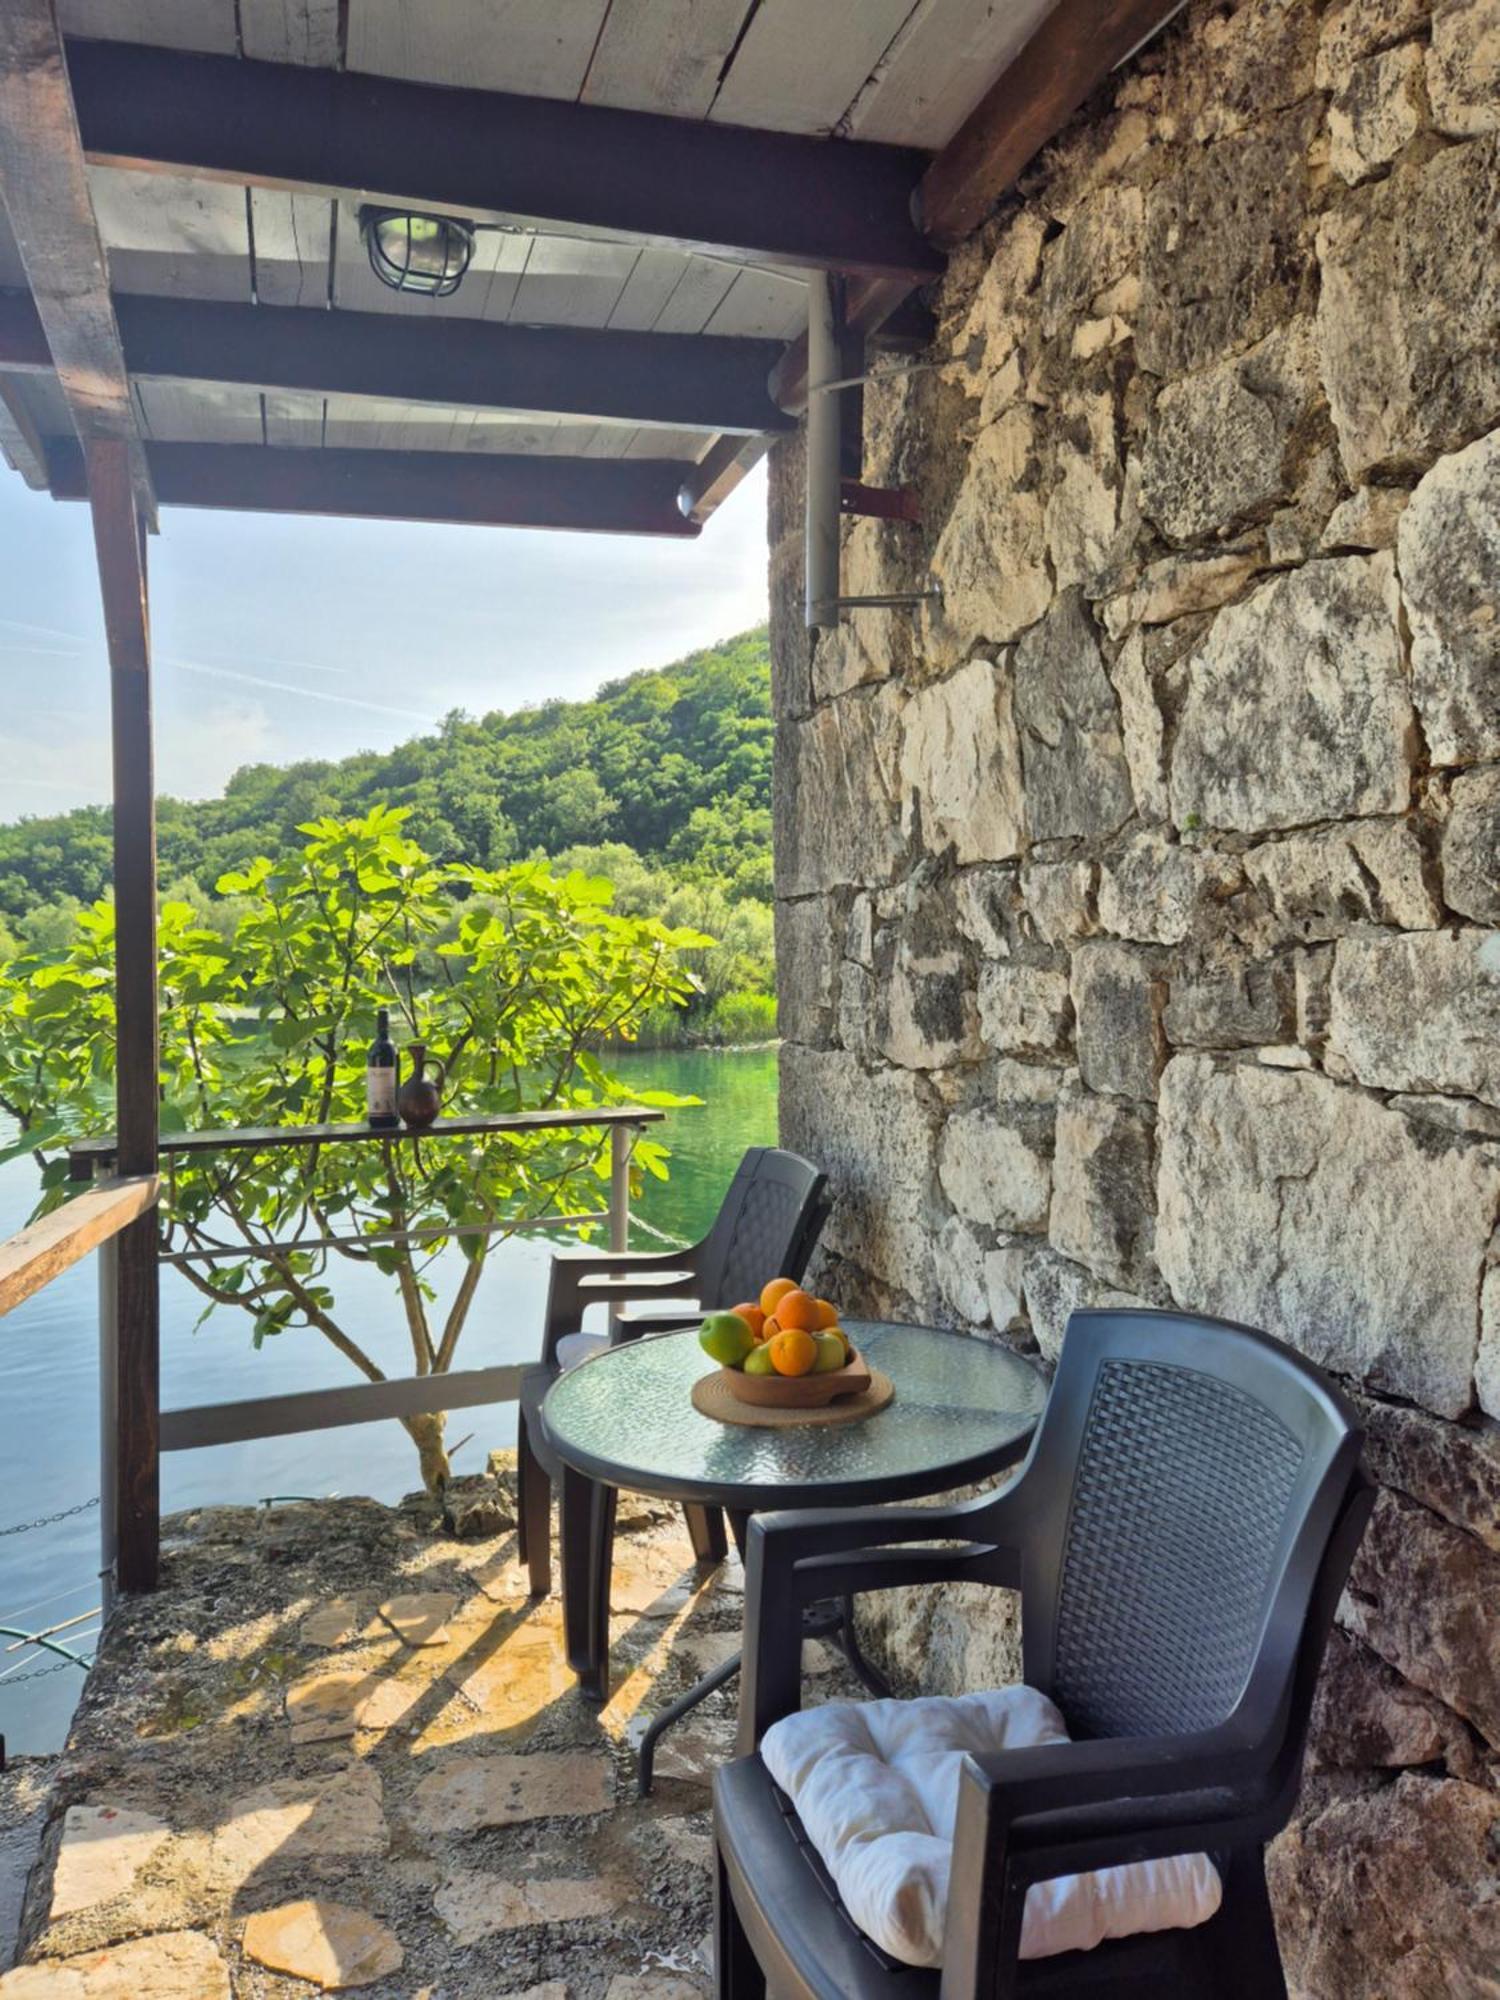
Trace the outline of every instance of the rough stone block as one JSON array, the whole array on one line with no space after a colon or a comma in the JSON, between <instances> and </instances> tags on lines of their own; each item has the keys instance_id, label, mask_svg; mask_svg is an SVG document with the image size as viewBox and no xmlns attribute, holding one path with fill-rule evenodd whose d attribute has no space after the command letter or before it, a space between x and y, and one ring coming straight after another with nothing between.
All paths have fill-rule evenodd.
<instances>
[{"instance_id":1,"label":"rough stone block","mask_svg":"<svg viewBox=\"0 0 1500 2000\"><path fill-rule=\"evenodd\" d=\"M1236 598L1264 563L1257 553L1245 551L1199 557L1174 555L1147 566L1131 588L1105 601L1101 607L1107 632L1114 638L1121 638L1135 625L1154 627L1210 611Z\"/></svg>"},{"instance_id":2,"label":"rough stone block","mask_svg":"<svg viewBox=\"0 0 1500 2000\"><path fill-rule=\"evenodd\" d=\"M1238 954L1174 967L1170 970L1170 995L1162 1019L1168 1041L1176 1047L1231 1049L1279 1043L1293 1034L1295 1015L1294 973L1289 957L1255 961Z\"/></svg>"},{"instance_id":3,"label":"rough stone block","mask_svg":"<svg viewBox=\"0 0 1500 2000\"><path fill-rule=\"evenodd\" d=\"M1311 1073L1219 1064L1204 1055L1181 1055L1166 1066L1159 1102L1156 1262L1179 1304L1266 1328L1327 1366L1450 1417L1464 1414L1472 1400L1481 1273L1500 1190L1500 1154L1470 1143L1434 1144L1426 1132L1362 1093Z\"/></svg>"},{"instance_id":4,"label":"rough stone block","mask_svg":"<svg viewBox=\"0 0 1500 2000\"><path fill-rule=\"evenodd\" d=\"M1324 17L1321 28L1315 74L1317 88L1336 92L1346 85L1354 63L1385 48L1419 34L1425 29L1433 0L1340 0Z\"/></svg>"},{"instance_id":5,"label":"rough stone block","mask_svg":"<svg viewBox=\"0 0 1500 2000\"><path fill-rule=\"evenodd\" d=\"M1076 316L1087 313L1097 296L1136 268L1140 255L1143 209L1142 191L1132 186L1107 185L1097 189L1076 207L1062 232L1044 250L1040 294L1041 330L1049 340L1070 327Z\"/></svg>"},{"instance_id":6,"label":"rough stone block","mask_svg":"<svg viewBox=\"0 0 1500 2000\"><path fill-rule=\"evenodd\" d=\"M1372 551L1394 547L1400 518L1409 500L1409 493L1404 488L1363 485L1329 515L1321 540L1324 553L1341 553L1349 551Z\"/></svg>"},{"instance_id":7,"label":"rough stone block","mask_svg":"<svg viewBox=\"0 0 1500 2000\"><path fill-rule=\"evenodd\" d=\"M1172 759L1171 798L1179 825L1193 815L1210 826L1250 833L1319 820L1404 811L1409 801L1415 741L1400 635L1394 565L1389 554L1321 560L1267 584L1219 615L1207 640L1190 659L1188 692Z\"/></svg>"},{"instance_id":8,"label":"rough stone block","mask_svg":"<svg viewBox=\"0 0 1500 2000\"><path fill-rule=\"evenodd\" d=\"M1043 1358L1055 1363L1060 1355L1069 1320L1074 1312L1083 1308L1141 1308L1149 1306L1151 1301L1114 1288L1080 1265L1049 1248L1039 1250L1027 1261L1024 1278L1024 1301Z\"/></svg>"},{"instance_id":9,"label":"rough stone block","mask_svg":"<svg viewBox=\"0 0 1500 2000\"><path fill-rule=\"evenodd\" d=\"M778 894L796 897L843 885L867 886L890 880L902 848L900 825L900 693L890 686L845 696L804 719L781 722L775 771Z\"/></svg>"},{"instance_id":10,"label":"rough stone block","mask_svg":"<svg viewBox=\"0 0 1500 2000\"><path fill-rule=\"evenodd\" d=\"M1073 1017L1067 973L1005 960L985 965L979 975L979 1021L984 1041L990 1048L1011 1054L1047 1054L1063 1049L1069 1040Z\"/></svg>"},{"instance_id":11,"label":"rough stone block","mask_svg":"<svg viewBox=\"0 0 1500 2000\"><path fill-rule=\"evenodd\" d=\"M1268 114L1298 103L1312 91L1318 27L1316 17L1303 7L1286 5L1284 0L1249 0L1231 12L1205 11L1194 18L1190 31L1170 38L1164 46L1168 67L1164 113L1179 122L1195 141L1215 139L1260 123Z\"/></svg>"},{"instance_id":12,"label":"rough stone block","mask_svg":"<svg viewBox=\"0 0 1500 2000\"><path fill-rule=\"evenodd\" d=\"M1012 1331L1024 1324L1026 1313L1023 1288L1026 1266L1036 1251L1034 1242L1021 1241L1003 1244L987 1253L984 1262L984 1275L989 1319L998 1332Z\"/></svg>"},{"instance_id":13,"label":"rough stone block","mask_svg":"<svg viewBox=\"0 0 1500 2000\"><path fill-rule=\"evenodd\" d=\"M1314 1771L1333 1769L1394 1769L1447 1762L1454 1776L1480 1776L1483 1767L1473 1739L1456 1713L1408 1683L1368 1647L1336 1628L1330 1636L1316 1695L1309 1735L1309 1768Z\"/></svg>"},{"instance_id":14,"label":"rough stone block","mask_svg":"<svg viewBox=\"0 0 1500 2000\"><path fill-rule=\"evenodd\" d=\"M1396 1489L1479 1540L1487 1548L1500 1554L1500 1431L1444 1422L1417 1409L1362 1395L1356 1397L1366 1435L1365 1457L1372 1474L1384 1486Z\"/></svg>"},{"instance_id":15,"label":"rough stone block","mask_svg":"<svg viewBox=\"0 0 1500 2000\"><path fill-rule=\"evenodd\" d=\"M1494 1895L1494 1854L1500 1838L1500 1796L1490 1787L1403 1771L1394 1784L1301 1815L1269 1849L1268 1875L1289 1986L1298 1994L1340 1996L1350 2000L1433 2000L1484 1995L1500 1959L1500 1899Z\"/></svg>"},{"instance_id":16,"label":"rough stone block","mask_svg":"<svg viewBox=\"0 0 1500 2000\"><path fill-rule=\"evenodd\" d=\"M1120 1100L1073 1092L1063 1098L1057 1113L1049 1239L1054 1248L1087 1267L1097 1278L1138 1290L1154 1276L1151 1260L1155 1208L1153 1120L1147 1111Z\"/></svg>"},{"instance_id":17,"label":"rough stone block","mask_svg":"<svg viewBox=\"0 0 1500 2000\"><path fill-rule=\"evenodd\" d=\"M827 1043L836 1017L839 958L836 908L830 897L781 899L775 907L778 1029L784 1038L817 1046Z\"/></svg>"},{"instance_id":18,"label":"rough stone block","mask_svg":"<svg viewBox=\"0 0 1500 2000\"><path fill-rule=\"evenodd\" d=\"M1500 1555L1401 1495L1382 1490L1355 1559L1339 1612L1340 1622L1412 1682L1459 1712L1495 1747L1500 1747L1500 1652L1492 1642L1500 1623Z\"/></svg>"},{"instance_id":19,"label":"rough stone block","mask_svg":"<svg viewBox=\"0 0 1500 2000\"><path fill-rule=\"evenodd\" d=\"M1134 809L1113 687L1104 667L1095 626L1079 591L1062 594L1050 614L1020 642L1015 651L1015 714L1024 780L1024 808L1027 829L1033 841L1108 835L1122 825Z\"/></svg>"},{"instance_id":20,"label":"rough stone block","mask_svg":"<svg viewBox=\"0 0 1500 2000\"><path fill-rule=\"evenodd\" d=\"M1488 1417L1500 1419L1500 1266L1493 1266L1486 1273L1481 1295L1481 1329L1479 1350L1476 1362L1476 1396L1481 1409Z\"/></svg>"},{"instance_id":21,"label":"rough stone block","mask_svg":"<svg viewBox=\"0 0 1500 2000\"><path fill-rule=\"evenodd\" d=\"M1321 117L1321 103L1310 99L1248 131L1187 153L1179 170L1155 183L1146 196L1142 258L1144 292L1136 345L1143 368L1164 379L1183 375L1249 346L1311 304L1317 289L1309 239L1310 193L1308 157Z\"/></svg>"},{"instance_id":22,"label":"rough stone block","mask_svg":"<svg viewBox=\"0 0 1500 2000\"><path fill-rule=\"evenodd\" d=\"M1043 863L1029 861L1022 866L1020 881L1021 896L1037 936L1050 944L1069 944L1095 930L1094 893L1098 870L1092 861Z\"/></svg>"},{"instance_id":23,"label":"rough stone block","mask_svg":"<svg viewBox=\"0 0 1500 2000\"><path fill-rule=\"evenodd\" d=\"M1500 572L1500 434L1500 429L1436 463L1416 487L1397 534L1403 596L1412 631L1412 685L1433 763L1464 764L1500 756L1500 621L1496 615L1496 579ZM1500 279L1496 280L1496 317L1500 320Z\"/></svg>"},{"instance_id":24,"label":"rough stone block","mask_svg":"<svg viewBox=\"0 0 1500 2000\"><path fill-rule=\"evenodd\" d=\"M1101 864L1097 903L1100 929L1141 942L1176 945L1216 927L1218 912L1245 886L1238 859L1173 841L1165 832L1153 830L1138 835Z\"/></svg>"},{"instance_id":25,"label":"rough stone block","mask_svg":"<svg viewBox=\"0 0 1500 2000\"><path fill-rule=\"evenodd\" d=\"M1426 77L1434 123L1443 131L1455 136L1468 136L1500 129L1500 4L1495 0L1437 0L1433 13Z\"/></svg>"},{"instance_id":26,"label":"rough stone block","mask_svg":"<svg viewBox=\"0 0 1500 2000\"><path fill-rule=\"evenodd\" d=\"M1081 1077L1090 1090L1143 1099L1154 1097L1167 1051L1161 1018L1166 999L1166 983L1152 954L1101 939L1084 944L1074 955L1070 971L1077 1051Z\"/></svg>"},{"instance_id":27,"label":"rough stone block","mask_svg":"<svg viewBox=\"0 0 1500 2000\"><path fill-rule=\"evenodd\" d=\"M983 1325L989 1317L989 1299L985 1270L986 1248L984 1235L971 1224L954 1215L938 1234L936 1272L939 1292L945 1303L959 1318L975 1326Z\"/></svg>"},{"instance_id":28,"label":"rough stone block","mask_svg":"<svg viewBox=\"0 0 1500 2000\"><path fill-rule=\"evenodd\" d=\"M1343 87L1337 92L1329 108L1330 165L1348 184L1356 184L1391 163L1422 127L1425 100L1423 48L1410 42L1371 56L1354 65Z\"/></svg>"},{"instance_id":29,"label":"rough stone block","mask_svg":"<svg viewBox=\"0 0 1500 2000\"><path fill-rule=\"evenodd\" d=\"M905 820L909 828L919 823L927 850L936 854L951 844L960 863L1000 860L1019 853L1025 839L1019 742L1012 711L1012 686L1009 668L981 658L968 663L946 679L920 690L910 700L904 718L900 758Z\"/></svg>"},{"instance_id":30,"label":"rough stone block","mask_svg":"<svg viewBox=\"0 0 1500 2000\"><path fill-rule=\"evenodd\" d=\"M1443 899L1450 908L1480 923L1500 924L1500 765L1460 773L1452 788L1449 817L1442 833L1441 847Z\"/></svg>"},{"instance_id":31,"label":"rough stone block","mask_svg":"<svg viewBox=\"0 0 1500 2000\"><path fill-rule=\"evenodd\" d=\"M1022 902L1016 867L981 867L961 870L952 880L951 891L954 919L958 932L986 957L1001 958L1010 955Z\"/></svg>"},{"instance_id":32,"label":"rough stone block","mask_svg":"<svg viewBox=\"0 0 1500 2000\"><path fill-rule=\"evenodd\" d=\"M1466 929L1455 934L1436 932L1347 938L1335 950L1328 1047L1347 1062L1358 1081L1385 1090L1459 1092L1500 1104L1500 932Z\"/></svg>"},{"instance_id":33,"label":"rough stone block","mask_svg":"<svg viewBox=\"0 0 1500 2000\"><path fill-rule=\"evenodd\" d=\"M1045 507L1045 533L1058 588L1092 584L1105 573L1116 552L1123 479L1116 439L1116 414L1113 396L1106 392L1066 395L1059 404L1053 482Z\"/></svg>"},{"instance_id":34,"label":"rough stone block","mask_svg":"<svg viewBox=\"0 0 1500 2000\"><path fill-rule=\"evenodd\" d=\"M1346 471L1355 482L1376 471L1417 469L1437 452L1454 450L1491 427L1500 415L1500 348L1494 337L1500 309L1500 259L1494 254L1493 219L1500 206L1500 143L1493 137L1442 150L1430 159L1398 162L1387 178L1359 189L1323 217L1316 238L1323 279L1318 308L1323 377Z\"/></svg>"},{"instance_id":35,"label":"rough stone block","mask_svg":"<svg viewBox=\"0 0 1500 2000\"><path fill-rule=\"evenodd\" d=\"M1050 1196L1053 1110L1046 1098L1023 1107L1019 1118L1013 1105L1000 1109L978 1106L952 1114L943 1128L938 1157L939 1178L943 1191L961 1216L989 1228L1034 1233L1046 1228Z\"/></svg>"},{"instance_id":36,"label":"rough stone block","mask_svg":"<svg viewBox=\"0 0 1500 2000\"><path fill-rule=\"evenodd\" d=\"M933 554L931 575L943 592L941 601L922 611L924 654L935 665L946 665L963 659L975 646L1012 641L1045 612L1054 590L1047 561L1043 504L1036 489L1034 420L1028 410L1016 407L983 429L970 451L964 477Z\"/></svg>"},{"instance_id":37,"label":"rough stone block","mask_svg":"<svg viewBox=\"0 0 1500 2000\"><path fill-rule=\"evenodd\" d=\"M920 1299L932 1291L933 1185L936 1161L937 1113L921 1079L910 1071L865 1068L855 1057L840 1051L814 1052L791 1045L782 1049L780 1127L783 1143L816 1159L835 1187L835 1208L824 1235L824 1248L851 1261L873 1277Z\"/></svg>"},{"instance_id":38,"label":"rough stone block","mask_svg":"<svg viewBox=\"0 0 1500 2000\"><path fill-rule=\"evenodd\" d=\"M1296 491L1298 465L1322 435L1325 422L1313 319L1307 315L1275 329L1246 353L1166 385L1157 399L1142 454L1141 509L1172 539L1185 542L1264 517Z\"/></svg>"},{"instance_id":39,"label":"rough stone block","mask_svg":"<svg viewBox=\"0 0 1500 2000\"><path fill-rule=\"evenodd\" d=\"M1166 719L1161 694L1147 665L1144 635L1137 629L1126 639L1110 671L1119 706L1123 748L1134 798L1142 818L1164 820L1170 811L1166 741Z\"/></svg>"},{"instance_id":40,"label":"rough stone block","mask_svg":"<svg viewBox=\"0 0 1500 2000\"><path fill-rule=\"evenodd\" d=\"M1380 924L1415 930L1435 927L1442 922L1443 911L1430 886L1428 860L1417 825L1408 820L1347 825L1324 833L1298 834L1252 849L1244 858L1245 873L1264 898L1280 928L1308 943L1335 938L1359 924Z\"/></svg>"}]
</instances>

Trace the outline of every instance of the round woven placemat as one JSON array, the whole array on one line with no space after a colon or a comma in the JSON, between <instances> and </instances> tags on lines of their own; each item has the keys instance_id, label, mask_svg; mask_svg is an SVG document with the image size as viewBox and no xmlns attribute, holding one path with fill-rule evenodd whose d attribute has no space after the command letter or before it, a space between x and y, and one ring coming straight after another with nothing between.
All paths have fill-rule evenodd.
<instances>
[{"instance_id":1,"label":"round woven placemat","mask_svg":"<svg viewBox=\"0 0 1500 2000\"><path fill-rule=\"evenodd\" d=\"M691 1399L698 1412L721 1422L751 1427L831 1426L859 1421L881 1410L893 1399L894 1386L890 1378L872 1367L870 1388L857 1396L844 1397L820 1408L778 1408L745 1404L738 1399L720 1371L700 1377L692 1386Z\"/></svg>"}]
</instances>

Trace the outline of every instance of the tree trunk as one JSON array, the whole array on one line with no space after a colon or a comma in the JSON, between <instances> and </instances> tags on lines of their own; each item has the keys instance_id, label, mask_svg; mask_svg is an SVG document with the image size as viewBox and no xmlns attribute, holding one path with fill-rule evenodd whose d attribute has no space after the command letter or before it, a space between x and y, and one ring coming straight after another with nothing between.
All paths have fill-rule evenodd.
<instances>
[{"instance_id":1,"label":"tree trunk","mask_svg":"<svg viewBox=\"0 0 1500 2000\"><path fill-rule=\"evenodd\" d=\"M421 1472L424 1484L429 1493L439 1497L444 1492L450 1476L450 1467L444 1439L446 1414L416 1414L402 1420L418 1449Z\"/></svg>"}]
</instances>

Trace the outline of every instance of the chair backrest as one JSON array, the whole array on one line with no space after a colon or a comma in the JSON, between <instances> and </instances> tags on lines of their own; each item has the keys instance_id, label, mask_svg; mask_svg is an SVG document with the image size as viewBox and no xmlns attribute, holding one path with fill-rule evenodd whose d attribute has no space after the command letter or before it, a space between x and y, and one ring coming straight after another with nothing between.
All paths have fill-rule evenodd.
<instances>
[{"instance_id":1,"label":"chair backrest","mask_svg":"<svg viewBox=\"0 0 1500 2000\"><path fill-rule=\"evenodd\" d=\"M1170 1735L1219 1724L1245 1699L1268 1729L1289 1713L1328 1550L1360 1479L1361 1433L1352 1407L1310 1364L1270 1337L1229 1323L1171 1312L1079 1311L1070 1321L1051 1397L1027 1467L1028 1513L1035 1525L1025 1569L1024 1677L1056 1698L1075 1736Z\"/></svg>"},{"instance_id":2,"label":"chair backrest","mask_svg":"<svg viewBox=\"0 0 1500 2000\"><path fill-rule=\"evenodd\" d=\"M729 1306L756 1298L765 1282L778 1275L800 1280L829 1211L826 1175L796 1153L774 1148L752 1148L746 1151L704 1245L699 1269L700 1295L704 1306Z\"/></svg>"}]
</instances>

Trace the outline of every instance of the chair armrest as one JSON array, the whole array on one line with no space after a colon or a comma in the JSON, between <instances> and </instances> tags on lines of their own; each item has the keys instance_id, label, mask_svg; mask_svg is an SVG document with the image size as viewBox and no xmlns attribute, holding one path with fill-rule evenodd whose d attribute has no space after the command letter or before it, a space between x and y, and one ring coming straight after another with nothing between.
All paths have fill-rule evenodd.
<instances>
[{"instance_id":1,"label":"chair armrest","mask_svg":"<svg viewBox=\"0 0 1500 2000\"><path fill-rule=\"evenodd\" d=\"M827 1509L755 1515L748 1526L744 1642L738 1752L753 1753L768 1726L800 1706L802 1614L805 1606L818 1600L936 1581L981 1581L1008 1588L1020 1588L1020 1548L995 1539L1006 1518L1003 1495L986 1495L948 1507Z\"/></svg>"},{"instance_id":2,"label":"chair armrest","mask_svg":"<svg viewBox=\"0 0 1500 2000\"><path fill-rule=\"evenodd\" d=\"M691 1301L685 1300L679 1309L658 1312L650 1310L623 1311L616 1315L616 1324L619 1330L618 1337L622 1339L634 1339L647 1335L691 1328L702 1316L702 1305L695 1299Z\"/></svg>"},{"instance_id":3,"label":"chair armrest","mask_svg":"<svg viewBox=\"0 0 1500 2000\"><path fill-rule=\"evenodd\" d=\"M580 1275L576 1281L577 1294L586 1301L630 1297L647 1299L674 1295L698 1283L696 1273L679 1266L654 1273L633 1271L616 1274L605 1273Z\"/></svg>"},{"instance_id":4,"label":"chair armrest","mask_svg":"<svg viewBox=\"0 0 1500 2000\"><path fill-rule=\"evenodd\" d=\"M1219 1727L1187 1735L1071 1742L965 1758L962 1774L950 1884L941 2000L1010 2000L1015 1991L1025 1895L1032 1883L1062 1875L1212 1848L1231 1827L1241 1830L1248 1807L1247 1790L1268 1773L1266 1748L1232 1719Z\"/></svg>"},{"instance_id":5,"label":"chair armrest","mask_svg":"<svg viewBox=\"0 0 1500 2000\"><path fill-rule=\"evenodd\" d=\"M659 1268L673 1269L695 1264L699 1245L656 1251L623 1250L615 1251L583 1245L561 1248L553 1252L552 1263L572 1271L647 1271Z\"/></svg>"}]
</instances>

